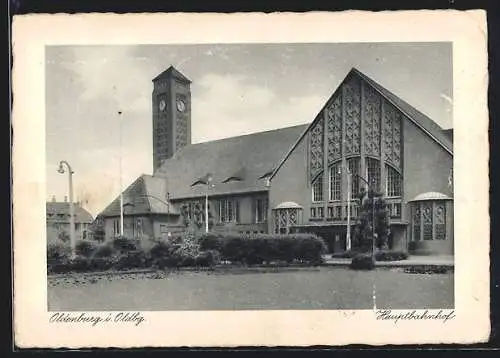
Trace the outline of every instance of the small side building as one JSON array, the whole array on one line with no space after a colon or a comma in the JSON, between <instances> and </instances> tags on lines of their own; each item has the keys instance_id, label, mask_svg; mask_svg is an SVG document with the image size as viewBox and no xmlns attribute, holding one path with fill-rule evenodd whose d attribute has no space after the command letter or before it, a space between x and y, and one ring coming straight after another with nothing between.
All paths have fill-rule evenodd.
<instances>
[{"instance_id":1,"label":"small side building","mask_svg":"<svg viewBox=\"0 0 500 358\"><path fill-rule=\"evenodd\" d=\"M70 206L68 201L58 202L53 197L52 201L46 203L46 217L47 239L47 243L64 242L69 242L70 228ZM89 238L90 226L94 220L92 216L85 208L84 209L79 201L74 204L74 219L76 240L83 240Z\"/></svg>"}]
</instances>

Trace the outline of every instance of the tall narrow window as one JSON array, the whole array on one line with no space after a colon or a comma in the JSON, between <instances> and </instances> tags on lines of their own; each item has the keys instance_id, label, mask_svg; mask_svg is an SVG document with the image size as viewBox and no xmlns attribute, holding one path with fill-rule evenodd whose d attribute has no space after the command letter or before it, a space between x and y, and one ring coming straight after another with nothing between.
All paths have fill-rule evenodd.
<instances>
[{"instance_id":1,"label":"tall narrow window","mask_svg":"<svg viewBox=\"0 0 500 358\"><path fill-rule=\"evenodd\" d=\"M330 187L329 200L331 201L340 200L341 198L341 166L340 162L338 162L330 167L330 181L329 183Z\"/></svg>"},{"instance_id":2,"label":"tall narrow window","mask_svg":"<svg viewBox=\"0 0 500 358\"><path fill-rule=\"evenodd\" d=\"M360 162L359 158L349 158L347 161L348 168L350 173L351 173L351 197L356 197L359 193L359 184L360 178L359 180L360 170Z\"/></svg>"},{"instance_id":3,"label":"tall narrow window","mask_svg":"<svg viewBox=\"0 0 500 358\"><path fill-rule=\"evenodd\" d=\"M323 175L319 175L313 183L312 188L312 201L315 202L319 202L323 201Z\"/></svg>"},{"instance_id":4,"label":"tall narrow window","mask_svg":"<svg viewBox=\"0 0 500 358\"><path fill-rule=\"evenodd\" d=\"M423 203L422 205L422 209L423 231L423 240L432 240L433 238L433 216L432 203Z\"/></svg>"},{"instance_id":5,"label":"tall narrow window","mask_svg":"<svg viewBox=\"0 0 500 358\"><path fill-rule=\"evenodd\" d=\"M413 228L413 241L420 241L421 237L421 215L420 204L418 203L414 206L412 222Z\"/></svg>"},{"instance_id":6,"label":"tall narrow window","mask_svg":"<svg viewBox=\"0 0 500 358\"><path fill-rule=\"evenodd\" d=\"M435 231L435 239L438 240L445 240L446 238L446 207L444 203L442 202L436 202L435 207L434 213Z\"/></svg>"},{"instance_id":7,"label":"tall narrow window","mask_svg":"<svg viewBox=\"0 0 500 358\"><path fill-rule=\"evenodd\" d=\"M114 222L114 235L118 235L120 232L120 223L119 219L115 219Z\"/></svg>"},{"instance_id":8,"label":"tall narrow window","mask_svg":"<svg viewBox=\"0 0 500 358\"><path fill-rule=\"evenodd\" d=\"M395 169L388 165L386 165L386 192L388 197L398 197L402 195L402 183L401 176Z\"/></svg>"},{"instance_id":9,"label":"tall narrow window","mask_svg":"<svg viewBox=\"0 0 500 358\"><path fill-rule=\"evenodd\" d=\"M380 168L379 161L375 159L371 158L367 158L367 162L368 182L370 185L374 185L374 187L378 190L380 187Z\"/></svg>"},{"instance_id":10,"label":"tall narrow window","mask_svg":"<svg viewBox=\"0 0 500 358\"><path fill-rule=\"evenodd\" d=\"M255 213L255 217L256 223L262 223L267 222L268 203L268 199L266 198L260 198L255 200L255 208L256 212Z\"/></svg>"}]
</instances>

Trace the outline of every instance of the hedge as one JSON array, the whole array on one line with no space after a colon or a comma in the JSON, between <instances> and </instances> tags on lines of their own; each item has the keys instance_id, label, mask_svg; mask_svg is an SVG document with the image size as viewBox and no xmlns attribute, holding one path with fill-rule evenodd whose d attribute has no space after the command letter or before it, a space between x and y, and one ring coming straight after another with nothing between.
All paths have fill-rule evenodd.
<instances>
[{"instance_id":1,"label":"hedge","mask_svg":"<svg viewBox=\"0 0 500 358\"><path fill-rule=\"evenodd\" d=\"M203 250L215 250L219 251L221 255L221 259L237 263L252 265L282 261L281 262L291 263L295 261L313 264L318 264L322 262L322 254L326 252L327 248L325 242L320 238L312 234L294 234L288 235L256 234L252 235L244 234L240 234L222 233L218 235L212 233L200 236L200 248Z\"/></svg>"},{"instance_id":2,"label":"hedge","mask_svg":"<svg viewBox=\"0 0 500 358\"><path fill-rule=\"evenodd\" d=\"M381 250L383 251L375 251L375 261L399 261L408 259L408 253L401 251ZM347 250L345 251L331 254L332 258L353 258L360 254L367 254L371 255L371 252L363 252L352 250Z\"/></svg>"},{"instance_id":3,"label":"hedge","mask_svg":"<svg viewBox=\"0 0 500 358\"><path fill-rule=\"evenodd\" d=\"M350 268L354 270L370 270L374 269L375 265L375 262L372 255L370 254L359 254L352 258Z\"/></svg>"},{"instance_id":4,"label":"hedge","mask_svg":"<svg viewBox=\"0 0 500 358\"><path fill-rule=\"evenodd\" d=\"M405 260L408 258L408 254L406 252L398 251L387 251L381 250L383 251L377 251L375 254L375 260L378 261L398 261Z\"/></svg>"},{"instance_id":5,"label":"hedge","mask_svg":"<svg viewBox=\"0 0 500 358\"><path fill-rule=\"evenodd\" d=\"M295 263L318 264L322 263L322 255L326 250L326 245L323 240L314 235L307 234L279 235L258 234L254 235L224 233L224 234L207 233L200 234L187 232L167 240L161 239L156 241L148 250L141 249L136 240L119 237L110 242L97 245L89 242L78 242L77 247L77 256L71 260L68 248L61 245L48 247L47 256L48 271L53 273L95 271L102 271L110 269L121 270L152 267L165 268L190 267L211 267L219 263L223 260L234 264L253 265L275 263Z\"/></svg>"}]
</instances>

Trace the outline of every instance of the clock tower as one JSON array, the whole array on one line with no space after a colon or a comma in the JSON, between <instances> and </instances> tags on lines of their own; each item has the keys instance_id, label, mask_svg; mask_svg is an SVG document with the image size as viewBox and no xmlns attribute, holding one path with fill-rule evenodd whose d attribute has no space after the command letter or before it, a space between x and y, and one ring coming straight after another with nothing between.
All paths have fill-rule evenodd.
<instances>
[{"instance_id":1,"label":"clock tower","mask_svg":"<svg viewBox=\"0 0 500 358\"><path fill-rule=\"evenodd\" d=\"M191 144L191 96L190 87L191 81L172 66L153 79L152 107L153 121L153 157L154 173L161 166L162 162L174 155L176 151L185 146Z\"/></svg>"}]
</instances>

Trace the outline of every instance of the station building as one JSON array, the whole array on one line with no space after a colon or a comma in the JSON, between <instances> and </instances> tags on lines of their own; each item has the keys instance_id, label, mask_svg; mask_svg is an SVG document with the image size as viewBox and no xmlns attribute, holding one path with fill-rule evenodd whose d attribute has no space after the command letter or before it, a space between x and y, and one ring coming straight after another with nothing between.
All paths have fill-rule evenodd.
<instances>
[{"instance_id":1,"label":"station building","mask_svg":"<svg viewBox=\"0 0 500 358\"><path fill-rule=\"evenodd\" d=\"M367 181L382 192L389 205L390 219L390 245L392 249L406 251L410 247L420 254L453 254L453 129L444 129L424 114L355 68L350 71L323 106L313 113L309 124L290 127L196 144L191 144L191 81L171 66L153 79L152 104L154 170L152 175L143 174L124 191L124 234L129 237L158 238L184 229L187 222L197 221L204 228L206 199L210 214L210 230L252 233L314 232L325 239L331 252L345 250L348 209L351 224L357 219L360 203L353 197ZM116 199L97 216L103 220L107 239L118 235L120 227L120 198Z\"/></svg>"}]
</instances>

